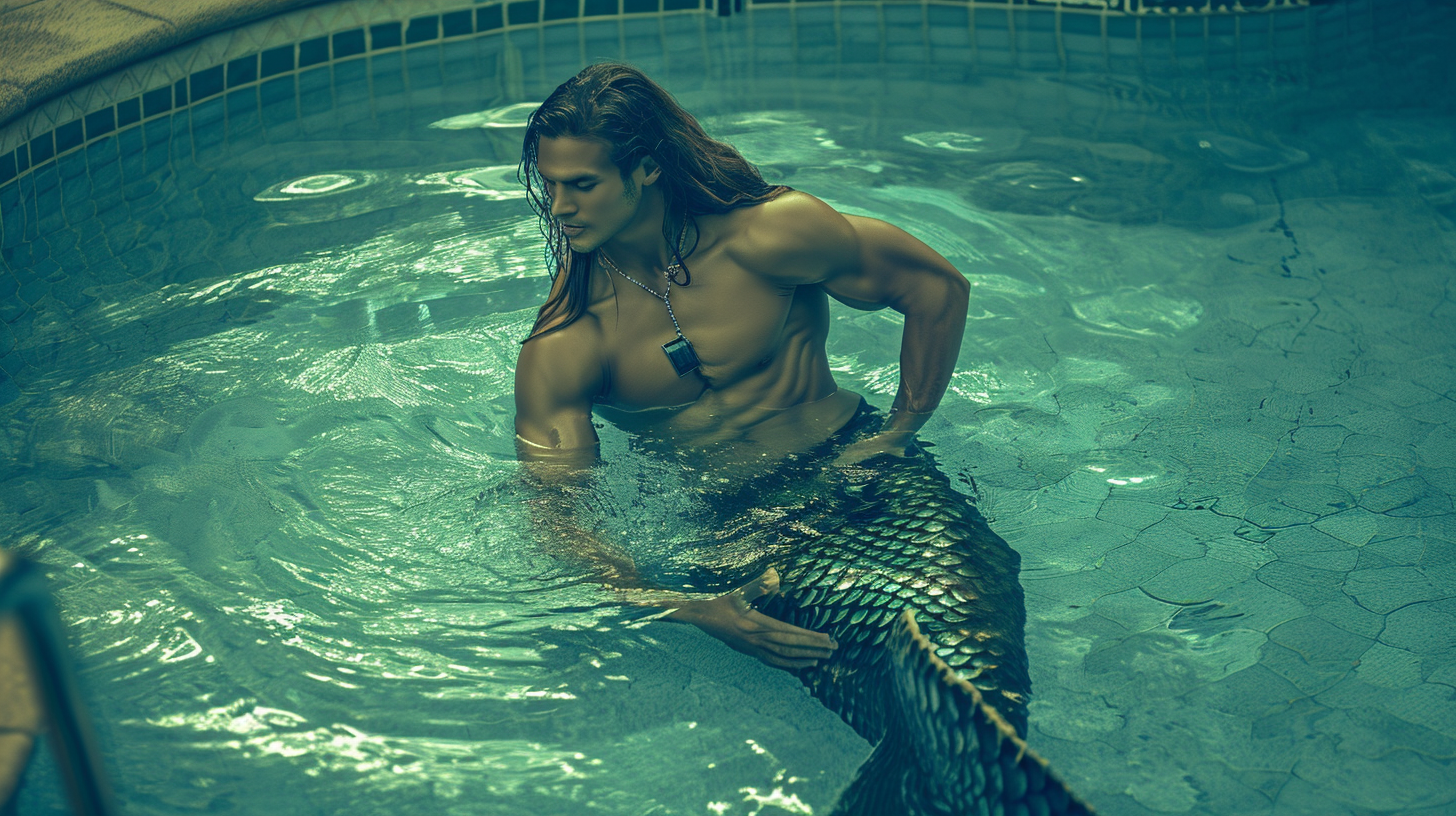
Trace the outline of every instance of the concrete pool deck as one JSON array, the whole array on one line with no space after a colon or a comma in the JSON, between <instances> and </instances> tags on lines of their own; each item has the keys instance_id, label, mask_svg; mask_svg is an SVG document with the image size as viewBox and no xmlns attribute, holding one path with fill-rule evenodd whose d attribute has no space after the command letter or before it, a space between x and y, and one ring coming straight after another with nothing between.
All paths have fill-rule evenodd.
<instances>
[{"instance_id":1,"label":"concrete pool deck","mask_svg":"<svg viewBox=\"0 0 1456 816\"><path fill-rule=\"evenodd\" d=\"M321 0L196 0L182 4L171 0L0 0L0 128L10 123L27 110L129 64L212 33L297 8L318 4Z\"/></svg>"}]
</instances>

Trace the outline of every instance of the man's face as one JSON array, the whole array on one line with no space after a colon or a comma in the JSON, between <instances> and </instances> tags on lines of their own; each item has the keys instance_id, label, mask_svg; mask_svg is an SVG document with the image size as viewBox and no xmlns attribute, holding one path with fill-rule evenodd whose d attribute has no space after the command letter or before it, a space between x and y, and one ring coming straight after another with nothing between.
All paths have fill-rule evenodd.
<instances>
[{"instance_id":1,"label":"man's face","mask_svg":"<svg viewBox=\"0 0 1456 816\"><path fill-rule=\"evenodd\" d=\"M632 223L639 211L640 189L647 176L640 162L625 181L610 159L610 146L602 142L571 137L551 138L542 137L539 141L537 152L537 169L544 180L553 218L559 222L573 250L577 252L589 252L596 249Z\"/></svg>"}]
</instances>

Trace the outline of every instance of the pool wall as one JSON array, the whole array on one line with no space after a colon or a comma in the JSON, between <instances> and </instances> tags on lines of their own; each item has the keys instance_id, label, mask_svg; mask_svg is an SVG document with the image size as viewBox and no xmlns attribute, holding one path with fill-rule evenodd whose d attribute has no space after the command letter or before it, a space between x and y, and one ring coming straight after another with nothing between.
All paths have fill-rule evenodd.
<instances>
[{"instance_id":1,"label":"pool wall","mask_svg":"<svg viewBox=\"0 0 1456 816\"><path fill-rule=\"evenodd\" d=\"M207 167L225 159L230 142L291 137L309 131L309 123L371 116L371 100L403 93L426 104L462 75L485 84L488 96L515 101L543 92L593 59L630 59L658 77L720 83L776 77L816 79L920 79L931 65L939 82L951 85L980 76L1032 72L1148 80L1210 77L1221 83L1347 89L1396 105L1414 98L1407 76L1425 76L1424 89L1450 87L1451 61L1414 64L1395 47L1451 18L1451 8L1437 0L1359 0L1311 5L1278 1L1253 11L1209 4L1177 12L1137 2L846 2L834 0L646 0L512 0L471 4L465 0L358 0L318 5L289 0L202 5L186 19L146 26L105 50L110 59L139 60L94 79L101 60L93 43L69 61L48 54L49 84L32 79L25 100L47 88L64 90L27 110L14 111L16 64L65 39L13 36L19 25L107 26L106 14L81 3L42 2L0 12L0 88L12 89L0 102L0 170L0 405L20 396L25 379L62 353L54 341L35 338L36 321L62 322L106 297L107 280L92 280L88 258L98 252L117 257L114 246L88 246L83 224L128 217L126 203L143 194L128 183L176 160ZM157 263L122 264L131 276L156 286L172 280ZM41 6L91 9L86 14L17 17ZM714 45L729 39L745 45L726 58Z\"/></svg>"}]
</instances>

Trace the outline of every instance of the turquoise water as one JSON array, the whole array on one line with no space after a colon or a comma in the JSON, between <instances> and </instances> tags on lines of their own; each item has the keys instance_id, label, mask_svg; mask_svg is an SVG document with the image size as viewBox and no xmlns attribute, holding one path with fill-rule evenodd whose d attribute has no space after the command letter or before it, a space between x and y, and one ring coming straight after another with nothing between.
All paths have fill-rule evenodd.
<instances>
[{"instance_id":1,"label":"turquoise water","mask_svg":"<svg viewBox=\"0 0 1456 816\"><path fill-rule=\"evenodd\" d=\"M762 814L823 812L869 748L784 676L670 623L633 624L633 612L532 548L513 487L511 373L518 344L546 287L535 226L513 181L513 143L511 99L420 104L381 100L366 127L311 126L306 138L236 144L216 163L174 153L126 172L120 198L74 229L92 274L106 281L70 319L38 324L31 343L49 362L0 413L7 457L0 507L12 544L47 566L77 651L114 782L128 812ZM1456 556L1452 267L1456 124L1448 110L1321 107L1295 87L1158 95L1121 83L1028 77L954 85L788 81L714 93L674 87L713 133L738 145L771 179L909 229L958 265L974 286L965 344L947 400L922 437L1022 557L1033 680L1031 743L1103 814L1440 814L1454 801ZM677 472L606 428L601 487L581 511L645 561L703 538ZM841 384L885 406L895 387L899 318L836 308L828 352ZM25 813L58 809L54 771L42 765L22 804Z\"/></svg>"}]
</instances>

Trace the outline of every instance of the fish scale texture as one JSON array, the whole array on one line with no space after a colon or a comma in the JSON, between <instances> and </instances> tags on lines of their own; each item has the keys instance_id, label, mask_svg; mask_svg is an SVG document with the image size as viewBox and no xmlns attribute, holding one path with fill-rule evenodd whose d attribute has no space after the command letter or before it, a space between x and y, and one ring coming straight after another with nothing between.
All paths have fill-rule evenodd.
<instances>
[{"instance_id":1,"label":"fish scale texture","mask_svg":"<svg viewBox=\"0 0 1456 816\"><path fill-rule=\"evenodd\" d=\"M968 497L955 490L927 452L903 458L883 457L817 481L820 490L778 533L781 591L756 603L767 615L833 636L839 645L832 658L796 674L813 694L877 747L832 810L843 816L882 814L1090 814L1024 743L1030 682L1024 644L1025 611L1017 553L987 525ZM765 488L759 501L772 501L773 488Z\"/></svg>"},{"instance_id":2,"label":"fish scale texture","mask_svg":"<svg viewBox=\"0 0 1456 816\"><path fill-rule=\"evenodd\" d=\"M827 501L810 502L805 514L781 536L802 535L801 541L780 544L786 554L778 565L782 590L759 604L766 614L808 629L829 633L840 644L832 659L797 674L810 690L873 744L882 738L888 652L884 648L898 614L910 608L943 660L974 685L1017 731L1025 735L1030 682L1024 644L1025 606L1019 579L1019 555L989 528L968 497L956 491L926 453L900 459L885 456L845 473Z\"/></svg>"}]
</instances>

